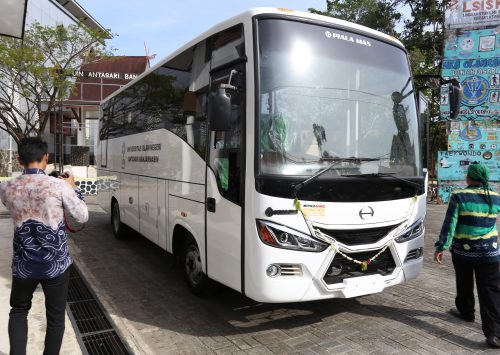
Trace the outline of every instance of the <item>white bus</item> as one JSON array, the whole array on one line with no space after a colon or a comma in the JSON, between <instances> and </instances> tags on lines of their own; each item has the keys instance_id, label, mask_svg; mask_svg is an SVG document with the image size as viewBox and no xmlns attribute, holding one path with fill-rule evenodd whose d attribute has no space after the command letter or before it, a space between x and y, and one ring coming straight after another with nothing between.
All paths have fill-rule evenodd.
<instances>
[{"instance_id":1,"label":"white bus","mask_svg":"<svg viewBox=\"0 0 500 355\"><path fill-rule=\"evenodd\" d=\"M368 28L332 18L284 9L257 8L248 11L214 27L184 46L102 102L98 167L100 205L110 213L114 234L121 238L127 225L181 260L188 286L197 294L207 293L214 280L261 302L294 302L371 294L416 277L422 268L426 198L426 177L422 162L417 102L406 51L398 40Z\"/></svg>"}]
</instances>

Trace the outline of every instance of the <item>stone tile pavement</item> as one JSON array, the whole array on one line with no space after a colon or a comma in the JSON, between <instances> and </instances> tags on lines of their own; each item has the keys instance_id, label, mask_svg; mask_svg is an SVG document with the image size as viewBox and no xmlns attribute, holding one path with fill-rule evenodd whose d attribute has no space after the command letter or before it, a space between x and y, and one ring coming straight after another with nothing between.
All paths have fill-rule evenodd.
<instances>
[{"instance_id":1,"label":"stone tile pavement","mask_svg":"<svg viewBox=\"0 0 500 355\"><path fill-rule=\"evenodd\" d=\"M428 205L425 264L421 277L408 283L390 288L381 293L354 299L336 299L314 302L286 304L265 304L254 302L227 288L223 288L217 296L207 299L194 297L185 287L180 269L173 267L172 258L159 248L143 238L133 233L124 241L115 240L112 235L108 217L98 206L90 204L91 220L85 231L73 236L71 240L71 251L81 270L96 292L132 349L139 354L389 354L393 353L414 354L447 354L496 353L486 348L479 320L472 324L459 321L445 312L454 304L454 276L449 254L441 267L432 262L433 244L444 217L445 206Z\"/></svg>"},{"instance_id":2,"label":"stone tile pavement","mask_svg":"<svg viewBox=\"0 0 500 355\"><path fill-rule=\"evenodd\" d=\"M0 202L0 354L9 354L8 323L8 316L10 308L9 303L11 284L12 237L13 235L13 225L5 210L4 206ZM27 354L43 354L46 321L45 316L44 297L40 285L35 292L32 303L32 308L28 317L28 341ZM61 354L82 354L76 338L75 332L68 317L66 317L66 328L63 343L61 350Z\"/></svg>"},{"instance_id":3,"label":"stone tile pavement","mask_svg":"<svg viewBox=\"0 0 500 355\"><path fill-rule=\"evenodd\" d=\"M444 217L445 206L428 205L426 252L424 270L419 278L408 283L390 288L379 294L353 299L337 299L316 302L285 304L263 304L252 301L229 289L223 288L219 294L209 299L200 299L190 294L184 284L180 269L173 267L172 259L162 250L145 239L133 233L124 241L115 240L112 235L108 216L89 198L91 221L84 231L72 236L70 248L79 268L93 287L118 329L134 353L141 354L389 354L444 354L499 353L485 347L479 319L473 324L458 321L445 313L453 305L454 291L454 277L449 255L442 267L432 263L432 245ZM10 268L12 228L11 222L3 217L0 205L0 354L8 354L7 320L10 289ZM28 354L42 354L45 322L42 291L37 289L29 319L29 341ZM68 319L62 354L81 354L72 326Z\"/></svg>"}]
</instances>

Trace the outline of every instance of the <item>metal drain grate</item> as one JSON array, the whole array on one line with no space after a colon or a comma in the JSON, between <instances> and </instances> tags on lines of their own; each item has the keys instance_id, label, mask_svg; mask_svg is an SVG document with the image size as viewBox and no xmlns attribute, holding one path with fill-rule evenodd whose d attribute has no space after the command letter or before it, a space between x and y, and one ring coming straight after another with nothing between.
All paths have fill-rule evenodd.
<instances>
[{"instance_id":1,"label":"metal drain grate","mask_svg":"<svg viewBox=\"0 0 500 355\"><path fill-rule=\"evenodd\" d=\"M118 336L115 331L111 331L92 335L84 336L82 339L85 346L89 354L97 354L101 355L112 354L128 354L127 349L123 345L123 344Z\"/></svg>"},{"instance_id":2,"label":"metal drain grate","mask_svg":"<svg viewBox=\"0 0 500 355\"><path fill-rule=\"evenodd\" d=\"M103 310L102 306L95 297L94 294L73 264L70 268L70 279L68 293L68 304L67 309L71 320L77 330L77 334L83 353L90 355L128 355L130 352L120 338L109 319Z\"/></svg>"},{"instance_id":3,"label":"metal drain grate","mask_svg":"<svg viewBox=\"0 0 500 355\"><path fill-rule=\"evenodd\" d=\"M82 334L108 330L113 328L100 308L98 304L94 299L90 301L86 301L73 303L69 303L69 307L75 319L76 324L78 328Z\"/></svg>"},{"instance_id":4,"label":"metal drain grate","mask_svg":"<svg viewBox=\"0 0 500 355\"><path fill-rule=\"evenodd\" d=\"M81 278L74 270L74 268L71 268L70 273L70 277L68 293L68 302L76 302L80 301L93 300L94 298L84 281Z\"/></svg>"}]
</instances>

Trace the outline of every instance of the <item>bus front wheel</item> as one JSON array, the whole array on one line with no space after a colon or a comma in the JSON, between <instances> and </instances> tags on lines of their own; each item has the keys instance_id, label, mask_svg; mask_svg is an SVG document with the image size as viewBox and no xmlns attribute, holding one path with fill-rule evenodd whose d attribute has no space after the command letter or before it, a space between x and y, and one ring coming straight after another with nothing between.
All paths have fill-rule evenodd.
<instances>
[{"instance_id":1,"label":"bus front wheel","mask_svg":"<svg viewBox=\"0 0 500 355\"><path fill-rule=\"evenodd\" d=\"M203 271L200 251L196 243L193 238L189 237L186 241L184 247L184 277L189 288L196 296L206 297L214 294L216 290L216 283L208 277Z\"/></svg>"},{"instance_id":2,"label":"bus front wheel","mask_svg":"<svg viewBox=\"0 0 500 355\"><path fill-rule=\"evenodd\" d=\"M124 226L120 218L120 210L118 202L114 202L112 209L111 218L111 222L114 236L118 239L123 239L124 237Z\"/></svg>"}]
</instances>

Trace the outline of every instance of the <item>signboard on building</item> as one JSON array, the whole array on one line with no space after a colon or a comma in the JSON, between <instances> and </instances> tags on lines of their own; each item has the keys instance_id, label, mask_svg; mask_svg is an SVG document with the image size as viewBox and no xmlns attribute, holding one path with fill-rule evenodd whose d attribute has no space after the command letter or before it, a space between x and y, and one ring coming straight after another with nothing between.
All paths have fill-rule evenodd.
<instances>
[{"instance_id":1,"label":"signboard on building","mask_svg":"<svg viewBox=\"0 0 500 355\"><path fill-rule=\"evenodd\" d=\"M89 63L83 64L80 70L75 70L73 75L76 79L75 84L76 87L72 94L64 103L67 106L84 106L88 107L93 106L98 107L100 102L117 90L139 76L149 68L148 56L112 56L100 58Z\"/></svg>"},{"instance_id":2,"label":"signboard on building","mask_svg":"<svg viewBox=\"0 0 500 355\"><path fill-rule=\"evenodd\" d=\"M465 31L458 34L454 31L446 37L445 44L444 58L442 69L442 76L446 78L457 78L463 87L463 95L460 113L457 119L466 120L494 119L500 117L500 58L498 54L500 50L500 34L494 29L486 29L482 30ZM449 119L449 106L447 88L441 91L441 119Z\"/></svg>"},{"instance_id":3,"label":"signboard on building","mask_svg":"<svg viewBox=\"0 0 500 355\"><path fill-rule=\"evenodd\" d=\"M140 74L132 73L110 72L96 71L85 71L80 70L76 71L75 70L73 75L77 78L87 78L108 79L125 80L127 81L135 79Z\"/></svg>"},{"instance_id":4,"label":"signboard on building","mask_svg":"<svg viewBox=\"0 0 500 355\"><path fill-rule=\"evenodd\" d=\"M450 29L465 28L471 28L495 26L500 24L500 1L496 0L451 0L449 5L445 12L445 27Z\"/></svg>"},{"instance_id":5,"label":"signboard on building","mask_svg":"<svg viewBox=\"0 0 500 355\"><path fill-rule=\"evenodd\" d=\"M467 171L469 165L475 163L480 163L488 166L490 170L490 180L495 181L499 181L500 150L469 150L465 151L438 151L438 176L439 180L455 180L462 181L465 179Z\"/></svg>"},{"instance_id":6,"label":"signboard on building","mask_svg":"<svg viewBox=\"0 0 500 355\"><path fill-rule=\"evenodd\" d=\"M450 122L450 128L448 136L448 150L489 150L494 151L500 148L499 145L500 121L496 120L484 120L480 121L456 121Z\"/></svg>"}]
</instances>

